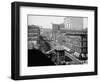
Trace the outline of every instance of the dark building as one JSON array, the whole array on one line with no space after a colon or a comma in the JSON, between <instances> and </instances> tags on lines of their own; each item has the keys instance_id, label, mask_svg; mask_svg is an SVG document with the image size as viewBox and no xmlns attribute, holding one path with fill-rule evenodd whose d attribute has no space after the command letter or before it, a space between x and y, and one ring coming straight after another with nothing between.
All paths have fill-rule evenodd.
<instances>
[{"instance_id":1,"label":"dark building","mask_svg":"<svg viewBox=\"0 0 100 82\"><path fill-rule=\"evenodd\" d=\"M33 25L29 26L28 27L28 66L31 66L29 67L34 66L45 66L54 65L54 64L51 60L51 59L47 57L45 53L43 53L43 50L46 51L50 48L48 42L46 41L45 40L42 36L41 38L40 31L40 30L39 26ZM38 46L38 49L35 47ZM38 45L39 43L39 47Z\"/></svg>"},{"instance_id":2,"label":"dark building","mask_svg":"<svg viewBox=\"0 0 100 82\"><path fill-rule=\"evenodd\" d=\"M56 37L57 39L56 35L57 36L59 31L63 29L64 29L64 24L63 23L61 24L52 24L52 31L53 39L56 43Z\"/></svg>"},{"instance_id":3,"label":"dark building","mask_svg":"<svg viewBox=\"0 0 100 82\"><path fill-rule=\"evenodd\" d=\"M52 27L54 28L52 28L54 32L56 32L60 30L65 28L64 23L60 24L52 24Z\"/></svg>"},{"instance_id":4,"label":"dark building","mask_svg":"<svg viewBox=\"0 0 100 82\"><path fill-rule=\"evenodd\" d=\"M33 25L29 25L28 28L28 49L32 49L34 46L35 45L37 44L39 40L40 32L39 26Z\"/></svg>"}]
</instances>

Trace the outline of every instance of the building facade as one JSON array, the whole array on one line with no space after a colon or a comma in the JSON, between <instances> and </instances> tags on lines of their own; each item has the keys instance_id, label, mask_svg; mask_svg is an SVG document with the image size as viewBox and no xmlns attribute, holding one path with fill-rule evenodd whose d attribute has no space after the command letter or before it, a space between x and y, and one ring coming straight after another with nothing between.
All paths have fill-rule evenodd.
<instances>
[{"instance_id":1,"label":"building facade","mask_svg":"<svg viewBox=\"0 0 100 82\"><path fill-rule=\"evenodd\" d=\"M60 43L58 44L63 45L69 48L70 49L74 50L75 52L87 54L87 48L88 50L87 45L87 29L84 29L88 26L85 24L84 26L84 23L88 21L86 21L87 19L88 18L78 17L65 17L63 25L63 27L59 26L62 24L58 25L60 24L54 24L52 25L53 27L52 26L53 30L53 35L55 42ZM86 20L84 20L85 18Z\"/></svg>"},{"instance_id":2,"label":"building facade","mask_svg":"<svg viewBox=\"0 0 100 82\"><path fill-rule=\"evenodd\" d=\"M88 27L88 18L86 17L72 17L68 16L64 18L64 25L67 30L83 30L83 29Z\"/></svg>"},{"instance_id":3,"label":"building facade","mask_svg":"<svg viewBox=\"0 0 100 82\"><path fill-rule=\"evenodd\" d=\"M29 27L28 25L28 49L33 49L35 44L36 46L39 40L40 32L39 26L34 25L30 25Z\"/></svg>"}]
</instances>

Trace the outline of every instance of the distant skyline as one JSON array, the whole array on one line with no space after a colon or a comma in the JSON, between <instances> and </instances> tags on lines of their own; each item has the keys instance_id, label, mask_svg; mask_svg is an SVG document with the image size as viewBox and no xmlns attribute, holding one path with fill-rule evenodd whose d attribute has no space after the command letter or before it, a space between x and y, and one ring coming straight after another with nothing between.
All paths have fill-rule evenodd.
<instances>
[{"instance_id":1,"label":"distant skyline","mask_svg":"<svg viewBox=\"0 0 100 82\"><path fill-rule=\"evenodd\" d=\"M42 28L52 28L52 23L60 24L64 22L64 17L60 17L48 16L37 16L32 15L28 16L28 25L35 25L42 26Z\"/></svg>"},{"instance_id":2,"label":"distant skyline","mask_svg":"<svg viewBox=\"0 0 100 82\"><path fill-rule=\"evenodd\" d=\"M43 15L45 16L39 15L28 15L28 25L37 25L42 27L40 28L47 28L52 29L52 23L56 24L60 24L64 23L64 18L66 17L60 16L47 16ZM82 20L86 22L83 22L84 25L83 28L87 28L88 26L88 21L86 17L85 18L85 19ZM84 18L84 17L83 17L83 18Z\"/></svg>"}]
</instances>

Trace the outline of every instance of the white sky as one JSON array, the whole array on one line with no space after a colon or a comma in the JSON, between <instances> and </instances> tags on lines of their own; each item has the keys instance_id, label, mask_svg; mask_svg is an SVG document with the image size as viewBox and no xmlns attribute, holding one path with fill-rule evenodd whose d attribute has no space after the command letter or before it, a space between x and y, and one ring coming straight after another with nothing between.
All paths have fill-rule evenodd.
<instances>
[{"instance_id":1,"label":"white sky","mask_svg":"<svg viewBox=\"0 0 100 82\"><path fill-rule=\"evenodd\" d=\"M41 16L37 15L28 15L28 25L35 25L42 26L42 28L51 28L52 30L52 23L57 24L65 23L64 22L64 18L66 17L60 16L43 16L39 15ZM84 18L83 21L83 28L87 28L88 26L88 18Z\"/></svg>"},{"instance_id":2,"label":"white sky","mask_svg":"<svg viewBox=\"0 0 100 82\"><path fill-rule=\"evenodd\" d=\"M59 24L63 23L64 21L64 17L58 17L54 16L56 17L52 16L37 16L32 15L28 16L28 25L33 25L31 24L36 25L38 25L43 27L44 28L52 28L52 23Z\"/></svg>"}]
</instances>

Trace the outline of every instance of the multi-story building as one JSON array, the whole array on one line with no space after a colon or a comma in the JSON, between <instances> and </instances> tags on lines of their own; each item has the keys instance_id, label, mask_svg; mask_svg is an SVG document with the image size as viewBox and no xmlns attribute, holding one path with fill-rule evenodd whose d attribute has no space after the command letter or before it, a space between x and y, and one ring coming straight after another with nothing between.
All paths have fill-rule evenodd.
<instances>
[{"instance_id":1,"label":"multi-story building","mask_svg":"<svg viewBox=\"0 0 100 82\"><path fill-rule=\"evenodd\" d=\"M88 21L88 18L86 17L76 17L72 16L74 17L68 16L64 18L64 25L67 30L82 30L83 28L87 28L87 27L88 23L87 25Z\"/></svg>"},{"instance_id":2,"label":"multi-story building","mask_svg":"<svg viewBox=\"0 0 100 82\"><path fill-rule=\"evenodd\" d=\"M33 25L29 25L28 28L28 49L30 49L34 48L34 45L38 45L37 44L39 40L40 32L39 26Z\"/></svg>"},{"instance_id":3,"label":"multi-story building","mask_svg":"<svg viewBox=\"0 0 100 82\"><path fill-rule=\"evenodd\" d=\"M87 53L87 31L86 30L85 31L83 30L82 31L72 31L72 30L70 30L68 31L68 30L64 30L60 32L66 35L64 37L63 39L61 39L59 38L59 42L67 46L65 46L76 51L76 52L78 52L78 53L84 53L85 54ZM62 36L60 36L61 38ZM65 32L64 32L65 31Z\"/></svg>"},{"instance_id":4,"label":"multi-story building","mask_svg":"<svg viewBox=\"0 0 100 82\"><path fill-rule=\"evenodd\" d=\"M55 24L51 25L53 26L53 35L55 42L57 42L62 45L64 45L69 48L76 51L76 52L81 53L87 54L87 29L83 29L87 27L86 22L87 24L87 18L79 17L65 17L63 27L63 29L60 29L60 25L59 24Z\"/></svg>"},{"instance_id":5,"label":"multi-story building","mask_svg":"<svg viewBox=\"0 0 100 82\"><path fill-rule=\"evenodd\" d=\"M52 24L52 35L55 42L56 42L57 38L57 34L58 35L60 30L65 29L64 24L64 23L60 24Z\"/></svg>"}]
</instances>

